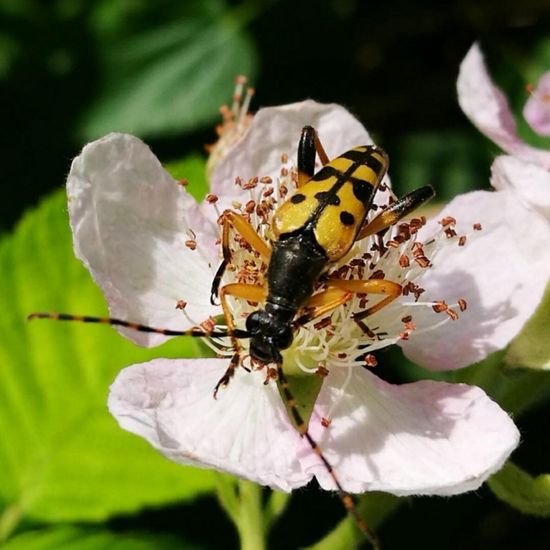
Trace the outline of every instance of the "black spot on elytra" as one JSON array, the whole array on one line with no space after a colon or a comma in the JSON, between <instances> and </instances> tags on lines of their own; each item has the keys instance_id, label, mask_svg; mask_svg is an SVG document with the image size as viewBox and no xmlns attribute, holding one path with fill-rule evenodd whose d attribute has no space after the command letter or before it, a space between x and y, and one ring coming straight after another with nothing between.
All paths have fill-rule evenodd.
<instances>
[{"instance_id":1,"label":"black spot on elytra","mask_svg":"<svg viewBox=\"0 0 550 550\"><path fill-rule=\"evenodd\" d=\"M321 203L327 205L333 205L338 206L341 202L339 197L334 193L330 191L321 191L315 194L315 198Z\"/></svg>"},{"instance_id":2,"label":"black spot on elytra","mask_svg":"<svg viewBox=\"0 0 550 550\"><path fill-rule=\"evenodd\" d=\"M360 180L353 178L352 180L353 194L361 203L365 204L370 198L373 191L373 187L370 183Z\"/></svg>"},{"instance_id":3,"label":"black spot on elytra","mask_svg":"<svg viewBox=\"0 0 550 550\"><path fill-rule=\"evenodd\" d=\"M347 211L342 211L340 214L340 220L344 226L352 226L355 222L355 220L354 215Z\"/></svg>"},{"instance_id":4,"label":"black spot on elytra","mask_svg":"<svg viewBox=\"0 0 550 550\"><path fill-rule=\"evenodd\" d=\"M301 193L297 193L290 198L290 201L294 204L298 204L304 201L306 197L302 194Z\"/></svg>"}]
</instances>

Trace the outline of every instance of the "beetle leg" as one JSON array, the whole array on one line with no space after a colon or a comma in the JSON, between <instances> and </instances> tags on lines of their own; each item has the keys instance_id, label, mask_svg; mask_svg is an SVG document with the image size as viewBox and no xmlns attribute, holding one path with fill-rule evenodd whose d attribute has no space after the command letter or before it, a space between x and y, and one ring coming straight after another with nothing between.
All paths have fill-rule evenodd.
<instances>
[{"instance_id":1,"label":"beetle leg","mask_svg":"<svg viewBox=\"0 0 550 550\"><path fill-rule=\"evenodd\" d=\"M298 147L298 156L297 160L298 172L298 180L297 187L299 188L312 178L315 171L315 156L318 155L323 166L329 163L329 159L321 143L316 130L311 126L305 126L302 130L302 132Z\"/></svg>"},{"instance_id":2,"label":"beetle leg","mask_svg":"<svg viewBox=\"0 0 550 550\"><path fill-rule=\"evenodd\" d=\"M370 330L362 320L377 312L397 298L402 294L402 287L397 283L383 279L356 280L336 279L329 279L327 282L328 285L345 291L362 294L376 294L387 295L380 302L361 312L354 315L354 320L365 333L370 334Z\"/></svg>"},{"instance_id":3,"label":"beetle leg","mask_svg":"<svg viewBox=\"0 0 550 550\"><path fill-rule=\"evenodd\" d=\"M210 300L213 305L214 300L218 293L221 281L227 266L231 260L231 252L229 242L230 229L232 228L256 251L268 261L271 255L271 247L254 229L250 223L241 215L227 209L222 215L222 245L223 259L214 277L211 288L211 296Z\"/></svg>"},{"instance_id":4,"label":"beetle leg","mask_svg":"<svg viewBox=\"0 0 550 550\"><path fill-rule=\"evenodd\" d=\"M356 240L359 240L384 230L398 222L434 196L435 192L432 186L428 185L411 192L384 209L373 219L365 224L359 232Z\"/></svg>"},{"instance_id":5,"label":"beetle leg","mask_svg":"<svg viewBox=\"0 0 550 550\"><path fill-rule=\"evenodd\" d=\"M234 335L236 330L235 328L234 319L227 302L227 297L232 296L248 300L254 302L260 302L264 301L267 294L267 288L263 286L239 283L233 283L221 287L219 294L221 304L227 327L227 331L230 337L234 352L228 368L216 385L214 391L214 398L216 397L219 389L226 386L234 375L236 368L238 368L241 355L242 348L237 337Z\"/></svg>"},{"instance_id":6,"label":"beetle leg","mask_svg":"<svg viewBox=\"0 0 550 550\"><path fill-rule=\"evenodd\" d=\"M348 291L332 288L324 291L313 296L306 304L301 315L293 323L293 327L297 328L315 319L332 311L352 298L353 293Z\"/></svg>"}]
</instances>

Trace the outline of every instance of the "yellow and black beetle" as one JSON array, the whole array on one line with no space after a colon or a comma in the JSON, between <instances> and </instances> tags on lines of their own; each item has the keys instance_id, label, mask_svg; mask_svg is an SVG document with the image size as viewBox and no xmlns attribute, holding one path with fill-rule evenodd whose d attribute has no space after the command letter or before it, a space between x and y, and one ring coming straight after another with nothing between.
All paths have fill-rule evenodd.
<instances>
[{"instance_id":1,"label":"yellow and black beetle","mask_svg":"<svg viewBox=\"0 0 550 550\"><path fill-rule=\"evenodd\" d=\"M229 295L264 304L264 308L251 312L246 321L246 331L239 331L239 337L250 337L250 356L261 363L282 363L281 351L291 345L296 328L334 309L349 300L354 293L371 293L387 295L378 304L353 316L356 322L366 330L362 320L398 297L402 290L400 284L382 279L356 280L330 278L326 282L328 289L313 296L315 286L320 276L329 266L345 256L356 241L384 230L404 217L434 195L432 186L423 186L395 202L370 221L366 220L372 208L374 195L388 169L388 157L382 149L374 145L358 146L329 161L314 128L308 126L303 129L298 149L298 176L297 189L275 212L271 220L272 241L268 244L242 215L227 210L222 216L223 227L222 246L224 259L213 281L211 301L219 294L230 334L236 331L226 300ZM232 227L242 238L269 263L263 286L234 283L219 287L226 266L231 262L228 233ZM219 385L226 385L238 365L240 348L235 336L233 344L236 352L227 371ZM314 174L316 153L323 164L322 169ZM303 314L294 319L300 310Z\"/></svg>"}]
</instances>

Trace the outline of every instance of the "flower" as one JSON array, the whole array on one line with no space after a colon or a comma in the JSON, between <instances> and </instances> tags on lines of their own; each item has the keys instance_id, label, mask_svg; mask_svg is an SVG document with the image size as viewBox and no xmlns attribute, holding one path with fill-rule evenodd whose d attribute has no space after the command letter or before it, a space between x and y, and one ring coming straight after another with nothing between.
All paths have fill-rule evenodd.
<instances>
[{"instance_id":1,"label":"flower","mask_svg":"<svg viewBox=\"0 0 550 550\"><path fill-rule=\"evenodd\" d=\"M510 232L516 234L511 238L523 247L523 253L517 255L515 260L508 270L525 269L525 276L529 278L529 289L515 296L521 300L524 311L516 319L520 323L512 323L506 337L508 341L527 318L526 313L533 310L540 302L550 274L550 252L545 244L550 227L550 151L533 147L522 141L517 134L515 120L505 95L491 80L478 45L474 43L462 62L457 83L458 99L463 111L477 128L507 153L496 158L491 168L491 184L499 192L492 195L504 202L500 208L500 215L506 218ZM538 87L532 94L524 109L524 114L535 130L544 133L545 118L548 114L548 104L547 91L550 79L547 73L540 79Z\"/></svg>"},{"instance_id":2,"label":"flower","mask_svg":"<svg viewBox=\"0 0 550 550\"><path fill-rule=\"evenodd\" d=\"M509 416L479 388L428 380L395 387L361 366L364 360L373 365L371 350L398 341L407 354L431 368L456 368L471 363L503 345L533 311L523 304L530 289L531 249L525 250L525 239L532 231L522 213L514 229L499 215L509 206L510 192L495 193L478 192L460 197L449 205L441 223L419 220L395 229L376 250L365 252L374 242L363 241L357 245L367 257L363 265L347 258L332 269L348 269L367 276L377 270L400 280L409 292L368 319L374 335L364 336L350 316L364 298L359 296L334 312L328 326L303 326L285 357L285 370L293 363L314 371L321 362L328 370L310 420L310 433L317 439L346 491L384 490L395 494L453 494L477 488L489 475L499 469L518 442L519 434ZM211 279L220 261L216 217L225 206L246 210L252 199L261 230L268 236L272 201L292 185L297 138L303 125L315 125L330 158L358 144L373 142L362 126L342 107L308 102L260 110L245 133L212 169L210 200L199 206L165 171L146 145L131 135L111 134L86 146L73 163L68 180L69 208L76 252L105 293L112 315L148 325L183 330L221 312L209 303ZM122 427L143 437L173 461L226 471L286 491L302 486L315 476L325 489L335 488L328 472L291 424L275 383L266 383L265 369L238 369L228 388L212 399L212 390L227 368L228 360L224 358L157 360L123 369L112 386L108 406ZM228 271L227 278L258 281L265 266L237 239L233 240L235 271ZM164 336L119 329L125 336L142 345L156 345ZM232 299L230 307L238 325L254 306ZM210 343L222 357L225 343L214 339ZM458 321L452 321L467 304L468 309ZM194 246L186 246L192 234Z\"/></svg>"},{"instance_id":3,"label":"flower","mask_svg":"<svg viewBox=\"0 0 550 550\"><path fill-rule=\"evenodd\" d=\"M534 162L550 170L550 152L545 150L533 147L523 142L518 135L516 123L508 102L502 91L494 85L487 71L479 45L474 44L470 49L461 64L457 83L458 101L463 111L478 129L507 153L527 161ZM530 117L535 113L539 116L539 109L534 107L539 103L539 93L545 98L546 91L541 91L533 95L531 100L526 107L526 114ZM545 86L548 79L543 79L540 85Z\"/></svg>"},{"instance_id":4,"label":"flower","mask_svg":"<svg viewBox=\"0 0 550 550\"><path fill-rule=\"evenodd\" d=\"M546 72L539 80L538 86L532 92L530 97L524 106L523 115L534 131L543 136L550 136L550 72Z\"/></svg>"}]
</instances>

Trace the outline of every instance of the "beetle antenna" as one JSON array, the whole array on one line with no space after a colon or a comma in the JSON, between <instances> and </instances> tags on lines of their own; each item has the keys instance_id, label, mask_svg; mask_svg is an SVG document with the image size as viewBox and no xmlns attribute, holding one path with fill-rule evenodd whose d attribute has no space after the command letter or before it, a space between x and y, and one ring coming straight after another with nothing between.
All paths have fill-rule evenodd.
<instances>
[{"instance_id":1,"label":"beetle antenna","mask_svg":"<svg viewBox=\"0 0 550 550\"><path fill-rule=\"evenodd\" d=\"M104 324L126 327L140 332L155 333L170 336L178 336L209 337L214 338L221 337L250 338L250 334L244 330L236 329L232 331L228 330L204 330L198 327L194 327L187 330L176 330L152 327L138 323L131 322L111 317L100 317L76 315L61 313L39 312L29 314L26 320L41 319L49 319L61 321L69 321Z\"/></svg>"},{"instance_id":2,"label":"beetle antenna","mask_svg":"<svg viewBox=\"0 0 550 550\"><path fill-rule=\"evenodd\" d=\"M364 534L371 544L374 550L380 550L380 546L378 538L358 512L356 504L352 496L344 490L332 466L315 440L310 434L306 424L297 407L295 399L289 387L288 381L284 375L281 363L277 363L277 374L284 398L293 418L296 427L301 436L305 437L314 453L319 457L332 479L337 489L338 494L344 506L355 522L358 527Z\"/></svg>"}]
</instances>

